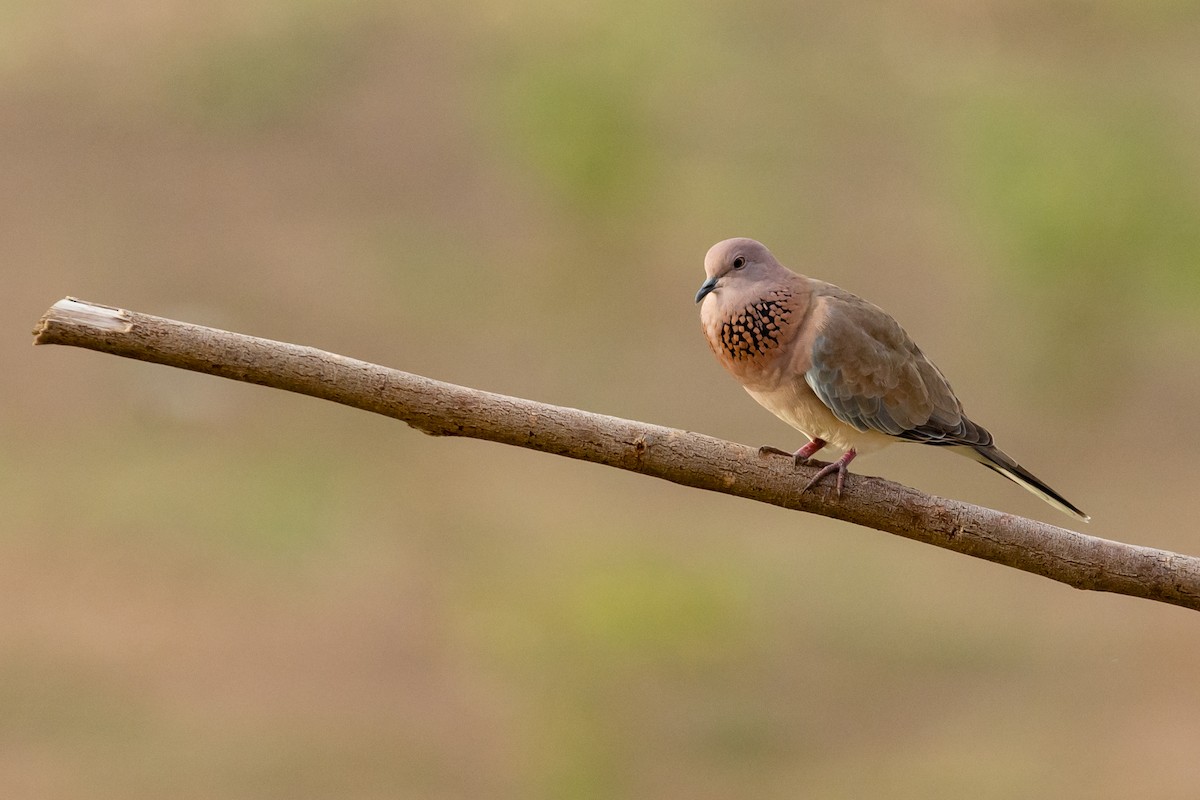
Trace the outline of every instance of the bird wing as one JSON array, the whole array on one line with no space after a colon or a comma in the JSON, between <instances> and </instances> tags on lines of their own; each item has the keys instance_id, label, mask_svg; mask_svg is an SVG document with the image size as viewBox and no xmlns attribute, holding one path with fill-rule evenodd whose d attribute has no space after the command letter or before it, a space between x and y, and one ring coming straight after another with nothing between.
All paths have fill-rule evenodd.
<instances>
[{"instance_id":1,"label":"bird wing","mask_svg":"<svg viewBox=\"0 0 1200 800\"><path fill-rule=\"evenodd\" d=\"M959 402L945 378L894 319L883 310L851 294L838 290L819 299L824 305L820 327L812 341L809 367L804 374L805 382L838 419L861 431L873 430L904 439L928 444L983 446L992 444L991 434L965 417Z\"/></svg>"}]
</instances>

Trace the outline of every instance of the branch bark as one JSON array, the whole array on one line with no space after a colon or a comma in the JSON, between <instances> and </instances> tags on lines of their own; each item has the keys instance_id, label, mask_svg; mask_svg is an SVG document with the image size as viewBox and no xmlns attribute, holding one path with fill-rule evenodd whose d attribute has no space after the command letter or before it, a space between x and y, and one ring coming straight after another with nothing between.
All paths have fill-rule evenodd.
<instances>
[{"instance_id":1,"label":"branch bark","mask_svg":"<svg viewBox=\"0 0 1200 800\"><path fill-rule=\"evenodd\" d=\"M1098 538L1026 518L932 495L880 478L850 474L840 500L827 491L799 492L815 467L794 467L788 460L761 458L756 449L695 433L501 395L442 382L311 348L205 327L65 297L50 308L36 327L34 343L75 346L309 395L396 418L425 433L437 436L463 436L508 444L620 468L681 484L847 521L1047 577L1079 589L1120 593L1200 610L1200 558Z\"/></svg>"}]
</instances>

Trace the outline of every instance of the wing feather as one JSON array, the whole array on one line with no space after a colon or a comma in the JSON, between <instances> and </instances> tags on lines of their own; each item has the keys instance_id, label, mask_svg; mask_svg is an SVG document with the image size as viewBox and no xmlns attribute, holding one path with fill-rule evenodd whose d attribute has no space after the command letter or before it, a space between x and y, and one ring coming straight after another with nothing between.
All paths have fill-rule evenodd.
<instances>
[{"instance_id":1,"label":"wing feather","mask_svg":"<svg viewBox=\"0 0 1200 800\"><path fill-rule=\"evenodd\" d=\"M946 379L894 319L877 307L847 293L823 297L828 304L821 329L813 339L810 366L804 380L837 418L861 431L872 430L925 444L987 446L993 441L988 432L965 417L960 404Z\"/></svg>"}]
</instances>

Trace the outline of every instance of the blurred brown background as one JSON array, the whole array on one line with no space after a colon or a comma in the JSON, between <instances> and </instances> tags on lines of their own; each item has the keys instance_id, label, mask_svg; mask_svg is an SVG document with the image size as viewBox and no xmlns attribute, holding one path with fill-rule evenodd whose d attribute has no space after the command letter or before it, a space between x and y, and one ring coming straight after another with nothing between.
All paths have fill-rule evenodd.
<instances>
[{"instance_id":1,"label":"blurred brown background","mask_svg":"<svg viewBox=\"0 0 1200 800\"><path fill-rule=\"evenodd\" d=\"M1015 456L1095 517L1087 533L1194 553L1200 374L1200 11L1190 2L785 3L599 3L165 2L39 3L0 1L0 229L8 325L0 347L0 795L31 798L823 798L1194 797L1200 778L1200 617L1162 604L1074 591L1042 579L853 527L500 445L427 438L395 422L296 396L70 349L31 349L28 329L63 294L328 349L457 383L763 444L795 447L803 440L755 405L715 363L701 337L693 300L708 245L735 234L763 239L786 264L854 290L891 310L949 375L968 409ZM998 476L929 448L899 447L854 465L931 491L1059 523L1069 520Z\"/></svg>"}]
</instances>

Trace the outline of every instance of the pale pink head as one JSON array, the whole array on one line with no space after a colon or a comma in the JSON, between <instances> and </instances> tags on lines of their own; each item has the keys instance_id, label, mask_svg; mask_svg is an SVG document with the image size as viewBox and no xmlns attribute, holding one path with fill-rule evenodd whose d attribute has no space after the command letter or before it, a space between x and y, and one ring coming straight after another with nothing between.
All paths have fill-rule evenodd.
<instances>
[{"instance_id":1,"label":"pale pink head","mask_svg":"<svg viewBox=\"0 0 1200 800\"><path fill-rule=\"evenodd\" d=\"M782 276L789 275L791 271L780 264L766 247L757 241L747 238L731 238L718 243L709 250L705 258L705 268L707 279L700 288L696 296L696 302L701 303L709 294L721 297L721 305L728 306L744 298L752 298L762 293L764 287L779 283Z\"/></svg>"}]
</instances>

